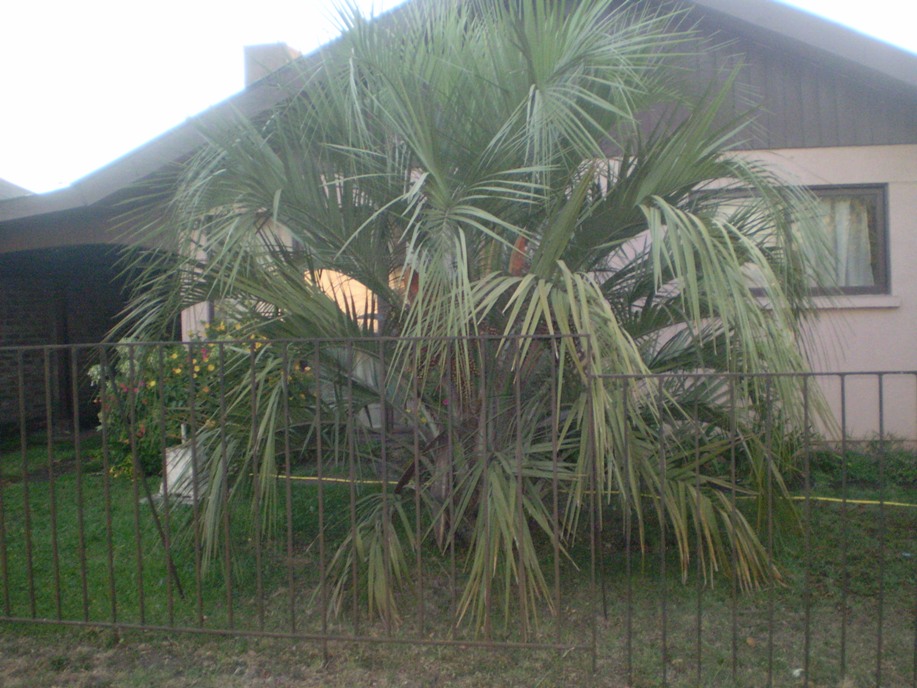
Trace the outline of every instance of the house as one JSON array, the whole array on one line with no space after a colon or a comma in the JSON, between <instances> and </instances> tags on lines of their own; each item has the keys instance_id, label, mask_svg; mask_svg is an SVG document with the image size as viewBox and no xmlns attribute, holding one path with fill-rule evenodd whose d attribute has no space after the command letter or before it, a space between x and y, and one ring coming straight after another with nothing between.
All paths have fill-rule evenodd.
<instances>
[{"instance_id":1,"label":"house","mask_svg":"<svg viewBox=\"0 0 917 688\"><path fill-rule=\"evenodd\" d=\"M753 94L761 103L760 125L737 147L741 154L767 160L788 177L815 190L830 218L842 295L820 299L812 334L826 346L812 358L815 369L825 371L917 370L917 276L911 267L917 260L917 56L770 0L685 0L699 32L716 44L692 65L699 87L741 56L747 66L740 72L733 107L737 111L746 107L742 94ZM97 340L108 329L125 296L115 282L113 246L117 246L116 217L132 203L132 185L189 156L203 142L199 129L217 126L236 112L254 118L282 100L300 83L300 69L280 65L292 56L279 47L256 54L267 73L238 94L62 191L0 200L0 346L31 343L77 343ZM913 438L917 407L917 390L911 380L889 379L884 391L883 430ZM848 430L857 435L878 429L876 380L846 379ZM10 389L16 366L0 359L0 389ZM56 384L61 391L69 389L69 366L59 363ZM14 412L15 400L0 396L0 415ZM59 392L61 409L71 408L70 394Z\"/></svg>"},{"instance_id":2,"label":"house","mask_svg":"<svg viewBox=\"0 0 917 688\"><path fill-rule=\"evenodd\" d=\"M97 422L86 375L76 374L78 404L74 405L73 368L67 350L50 351L50 380L45 380L43 354L38 351L23 352L21 364L17 353L3 348L55 344L89 344L102 341L115 323L129 296L118 260L124 231L119 222L132 207L133 185L178 163L203 144L202 128L218 126L238 115L255 116L278 102L299 73L289 69L286 79L274 70L299 55L283 45L268 45L247 50L246 77L258 83L64 189L36 195L7 182L0 183L0 428L18 420L20 413L17 389L21 365L23 378L31 381L22 400L26 418L44 423L46 384L54 401L54 425L67 427L76 405L81 411L82 422L91 425ZM88 350L77 350L78 370L83 370ZM260 78L271 72L276 72L270 80Z\"/></svg>"}]
</instances>

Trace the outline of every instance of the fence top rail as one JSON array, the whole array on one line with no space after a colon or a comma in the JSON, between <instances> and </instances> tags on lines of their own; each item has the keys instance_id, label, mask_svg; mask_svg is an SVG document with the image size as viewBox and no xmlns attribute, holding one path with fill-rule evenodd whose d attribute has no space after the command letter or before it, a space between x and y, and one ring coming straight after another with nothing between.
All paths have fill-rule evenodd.
<instances>
[{"instance_id":1,"label":"fence top rail","mask_svg":"<svg viewBox=\"0 0 917 688\"><path fill-rule=\"evenodd\" d=\"M863 370L859 371L810 371L745 373L737 372L715 371L686 372L682 371L658 373L593 373L593 377L606 380L655 380L678 379L698 379L721 378L725 380L734 379L743 379L804 378L820 378L831 377L835 378L864 377L917 376L917 370Z\"/></svg>"},{"instance_id":2,"label":"fence top rail","mask_svg":"<svg viewBox=\"0 0 917 688\"><path fill-rule=\"evenodd\" d=\"M248 346L257 340L262 346L273 345L358 345L389 343L408 343L427 344L436 342L517 341L535 341L588 340L591 335L582 333L506 334L488 334L479 334L444 336L422 336L405 337L394 335L340 338L260 338L254 339L249 336L232 338L183 340L115 341L88 343L13 345L0 347L0 353L13 352L46 351L112 348L144 348L174 346L178 345L192 347L206 344Z\"/></svg>"},{"instance_id":3,"label":"fence top rail","mask_svg":"<svg viewBox=\"0 0 917 688\"><path fill-rule=\"evenodd\" d=\"M179 346L190 348L202 345L249 346L256 340L261 347L377 345L390 343L427 344L441 342L524 342L574 340L588 342L591 336L585 333L496 334L487 333L469 335L406 337L394 335L340 338L260 338L254 339L250 336L231 338L184 340L117 341L63 344L41 344L0 346L0 354L19 353L114 349L118 348L139 349ZM723 379L824 378L917 376L917 370L898 369L874 370L740 372L730 371L679 371L636 373L598 372L592 369L592 377L607 380L650 380L719 378Z\"/></svg>"}]
</instances>

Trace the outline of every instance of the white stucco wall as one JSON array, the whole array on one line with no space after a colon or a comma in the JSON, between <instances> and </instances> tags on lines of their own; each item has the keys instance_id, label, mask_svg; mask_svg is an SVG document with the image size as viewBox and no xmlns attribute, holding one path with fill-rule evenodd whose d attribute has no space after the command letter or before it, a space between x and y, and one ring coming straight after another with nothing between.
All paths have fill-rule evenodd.
<instances>
[{"instance_id":1,"label":"white stucco wall","mask_svg":"<svg viewBox=\"0 0 917 688\"><path fill-rule=\"evenodd\" d=\"M807 185L886 184L890 294L854 296L821 300L810 329L818 347L810 356L814 370L829 372L882 371L917 371L917 145L796 149L754 152L752 156L780 170L792 181ZM912 376L887 376L883 380L884 432L917 443L917 380ZM865 437L879 432L878 403L878 382L876 377L849 376L846 380L846 412L848 433L856 437ZM836 378L823 386L836 416L840 418L840 382Z\"/></svg>"}]
</instances>

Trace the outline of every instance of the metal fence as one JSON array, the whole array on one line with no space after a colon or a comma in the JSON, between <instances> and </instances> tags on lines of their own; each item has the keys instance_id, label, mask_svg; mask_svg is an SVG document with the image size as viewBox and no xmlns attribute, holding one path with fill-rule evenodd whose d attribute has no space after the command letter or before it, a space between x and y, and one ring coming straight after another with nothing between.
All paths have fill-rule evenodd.
<instances>
[{"instance_id":1,"label":"metal fence","mask_svg":"<svg viewBox=\"0 0 917 688\"><path fill-rule=\"evenodd\" d=\"M328 645L343 642L461 645L485 649L556 650L586 663L611 685L911 685L917 680L917 453L917 372L790 375L682 374L639 376L598 374L587 337L474 338L439 340L268 341L213 331L209 341L4 349L6 413L0 420L0 621L290 638Z\"/></svg>"}]
</instances>

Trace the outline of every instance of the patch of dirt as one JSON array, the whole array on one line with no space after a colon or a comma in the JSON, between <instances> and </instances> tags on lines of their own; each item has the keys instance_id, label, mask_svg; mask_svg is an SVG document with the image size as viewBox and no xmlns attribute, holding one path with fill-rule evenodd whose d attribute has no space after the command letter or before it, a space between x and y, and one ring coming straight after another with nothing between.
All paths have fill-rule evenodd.
<instances>
[{"instance_id":1,"label":"patch of dirt","mask_svg":"<svg viewBox=\"0 0 917 688\"><path fill-rule=\"evenodd\" d=\"M523 661L504 653L476 653L460 648L423 648L385 645L377 646L332 645L328 663L323 661L320 645L282 641L186 636L166 637L138 634L121 637L109 631L21 628L0 628L0 686L7 688L87 688L168 686L172 688L319 688L341 688L355 686L422 688L514 686L543 686L592 685L594 679L588 671L587 657L565 662L555 654L545 661Z\"/></svg>"}]
</instances>

